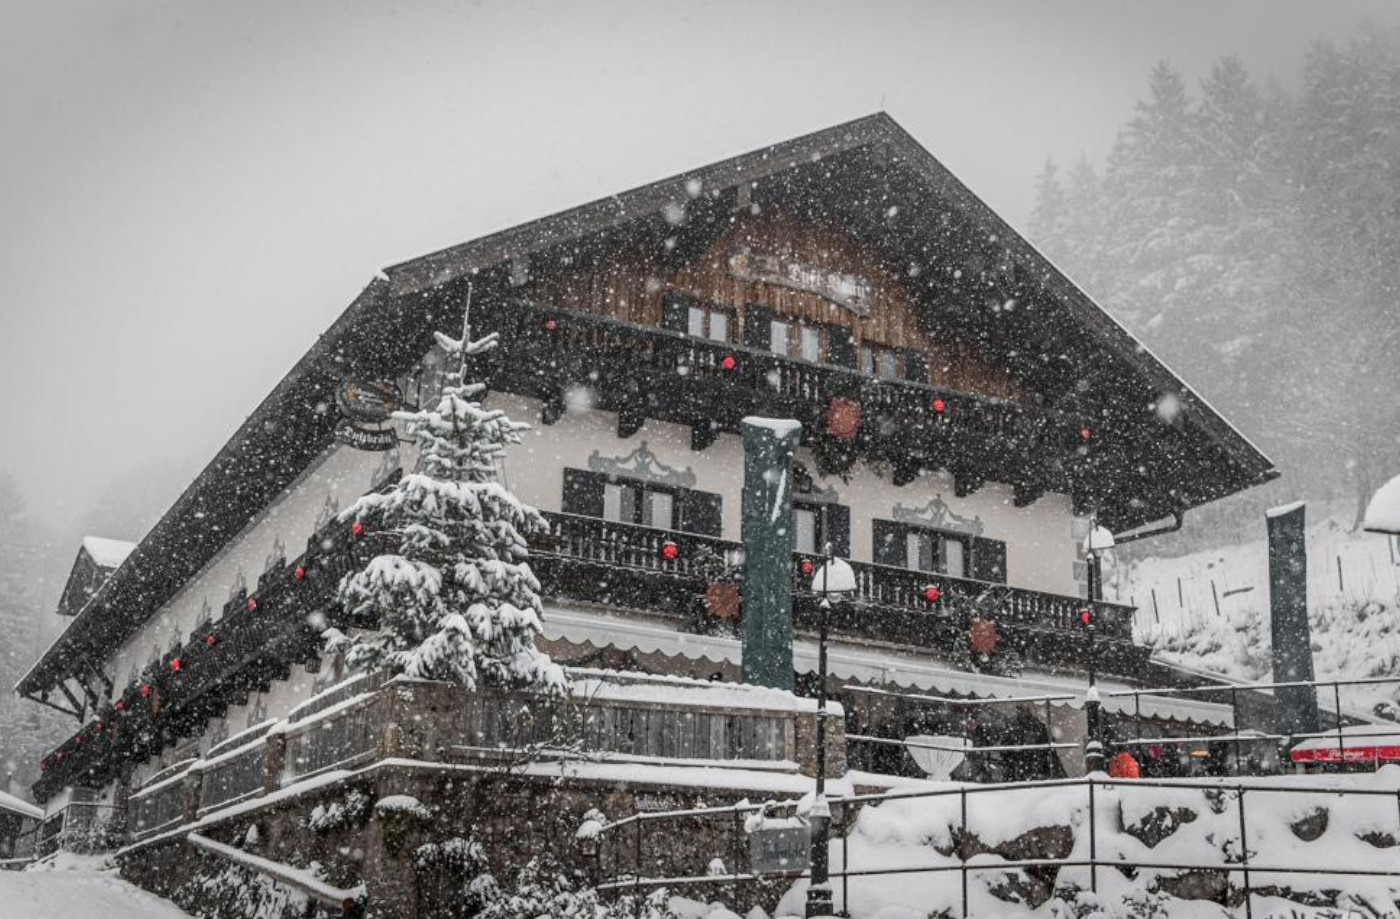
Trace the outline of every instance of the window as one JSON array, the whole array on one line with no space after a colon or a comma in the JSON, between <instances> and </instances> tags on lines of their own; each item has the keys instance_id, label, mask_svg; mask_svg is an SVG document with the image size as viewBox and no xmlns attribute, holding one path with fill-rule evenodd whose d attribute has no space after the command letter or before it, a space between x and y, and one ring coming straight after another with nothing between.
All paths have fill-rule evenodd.
<instances>
[{"instance_id":1,"label":"window","mask_svg":"<svg viewBox=\"0 0 1400 919\"><path fill-rule=\"evenodd\" d=\"M672 294L667 294L663 301L662 328L696 337L722 342L729 342L732 324L730 312L722 308Z\"/></svg>"},{"instance_id":2,"label":"window","mask_svg":"<svg viewBox=\"0 0 1400 919\"><path fill-rule=\"evenodd\" d=\"M564 473L562 507L563 513L599 518L616 522L715 536L721 533L721 499L719 495L689 488L601 472L565 468Z\"/></svg>"},{"instance_id":3,"label":"window","mask_svg":"<svg viewBox=\"0 0 1400 919\"><path fill-rule=\"evenodd\" d=\"M632 482L611 482L605 484L603 490L603 518L614 522L631 523L663 529L675 529L674 498L670 492L659 487Z\"/></svg>"},{"instance_id":4,"label":"window","mask_svg":"<svg viewBox=\"0 0 1400 919\"><path fill-rule=\"evenodd\" d=\"M800 356L804 361L819 362L822 358L821 336L820 330L814 327L804 325L799 328Z\"/></svg>"},{"instance_id":5,"label":"window","mask_svg":"<svg viewBox=\"0 0 1400 919\"><path fill-rule=\"evenodd\" d=\"M963 577L967 574L965 568L966 552L963 539L930 530L910 529L906 535L906 568L939 573L954 577Z\"/></svg>"},{"instance_id":6,"label":"window","mask_svg":"<svg viewBox=\"0 0 1400 919\"><path fill-rule=\"evenodd\" d=\"M834 553L838 556L848 556L850 552L849 541L849 509L839 504L798 499L794 500L793 516L794 526L794 552L816 555L825 554L827 542L831 543Z\"/></svg>"},{"instance_id":7,"label":"window","mask_svg":"<svg viewBox=\"0 0 1400 919\"><path fill-rule=\"evenodd\" d=\"M891 380L898 378L898 356L894 350L870 345L862 345L860 350L861 356L861 372L867 376Z\"/></svg>"},{"instance_id":8,"label":"window","mask_svg":"<svg viewBox=\"0 0 1400 919\"><path fill-rule=\"evenodd\" d=\"M720 342L729 342L729 317L726 311L710 307L691 304L687 308L687 334Z\"/></svg>"},{"instance_id":9,"label":"window","mask_svg":"<svg viewBox=\"0 0 1400 919\"><path fill-rule=\"evenodd\" d=\"M777 320L770 320L769 349L775 354L786 356L791 356L791 335L792 327L789 323Z\"/></svg>"},{"instance_id":10,"label":"window","mask_svg":"<svg viewBox=\"0 0 1400 919\"><path fill-rule=\"evenodd\" d=\"M1006 583L1006 546L1004 542L963 533L947 531L885 520L873 520L872 524L874 560L880 564L960 578L968 578L995 583Z\"/></svg>"}]
</instances>

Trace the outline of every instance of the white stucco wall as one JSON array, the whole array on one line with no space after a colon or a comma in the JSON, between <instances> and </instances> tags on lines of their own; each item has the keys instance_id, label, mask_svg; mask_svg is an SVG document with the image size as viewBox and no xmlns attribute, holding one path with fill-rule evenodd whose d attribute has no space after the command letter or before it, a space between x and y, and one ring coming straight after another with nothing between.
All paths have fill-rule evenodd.
<instances>
[{"instance_id":1,"label":"white stucco wall","mask_svg":"<svg viewBox=\"0 0 1400 919\"><path fill-rule=\"evenodd\" d=\"M944 472L926 473L912 483L899 488L864 464L856 463L847 482L837 477L817 478L819 488L834 488L838 500L850 508L852 556L859 561L873 561L872 519L892 519L894 506L921 507L937 495L957 516L981 519L984 536L1006 542L1008 582L1013 586L1062 594L1076 593L1074 575L1075 545L1071 535L1071 500L1067 495L1047 494L1028 507L1016 508L1011 486L991 482L968 497L956 497L951 476ZM713 445L700 452L691 451L689 428L649 420L631 439L617 438L616 414L596 411L571 411L553 425L539 424L539 402L507 394L493 394L487 404L505 410L512 418L533 423L521 446L510 453L504 466L507 483L521 499L545 510L561 510L564 468L588 469L588 457L597 449L605 458L625 457L644 441L662 464L696 473L696 488L721 495L723 504L722 534L726 539L739 540L743 461L742 440L737 434L721 434ZM809 470L817 469L809 450L797 451Z\"/></svg>"}]
</instances>

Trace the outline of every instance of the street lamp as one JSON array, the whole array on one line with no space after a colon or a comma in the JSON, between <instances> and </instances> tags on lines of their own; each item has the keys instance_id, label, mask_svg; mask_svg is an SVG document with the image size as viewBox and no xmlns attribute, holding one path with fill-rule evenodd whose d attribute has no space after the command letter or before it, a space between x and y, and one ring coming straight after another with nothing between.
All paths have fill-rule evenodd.
<instances>
[{"instance_id":1,"label":"street lamp","mask_svg":"<svg viewBox=\"0 0 1400 919\"><path fill-rule=\"evenodd\" d=\"M808 918L832 916L833 900L829 874L830 809L825 796L827 698L827 644L828 622L833 594L838 598L856 592L857 586L854 571L846 561L834 557L833 546L829 542L826 547L826 561L813 574L813 590L819 594L818 703L816 726L816 767L815 792L809 815L811 829L810 878L805 914Z\"/></svg>"},{"instance_id":2,"label":"street lamp","mask_svg":"<svg viewBox=\"0 0 1400 919\"><path fill-rule=\"evenodd\" d=\"M1096 650L1095 640L1097 608L1096 603L1101 599L1102 591L1101 553L1114 547L1114 541L1111 531L1101 527L1091 518L1090 531L1085 540L1087 576L1088 607L1079 614L1088 639L1088 688L1085 698L1086 728L1085 759L1086 773L1104 771L1105 761L1101 730L1101 700L1096 684Z\"/></svg>"}]
</instances>

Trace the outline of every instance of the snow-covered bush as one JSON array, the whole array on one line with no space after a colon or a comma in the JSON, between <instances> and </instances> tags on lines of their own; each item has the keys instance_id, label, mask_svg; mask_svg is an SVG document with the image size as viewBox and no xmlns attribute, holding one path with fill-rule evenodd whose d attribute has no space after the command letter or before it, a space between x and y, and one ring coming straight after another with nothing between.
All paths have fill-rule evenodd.
<instances>
[{"instance_id":1,"label":"snow-covered bush","mask_svg":"<svg viewBox=\"0 0 1400 919\"><path fill-rule=\"evenodd\" d=\"M453 681L472 687L482 684L561 691L565 676L534 643L541 629L539 585L529 567L525 535L544 527L543 518L497 481L497 463L508 445L517 444L525 426L511 421L503 412L484 408L478 400L485 386L465 383L465 361L496 346L495 334L476 341L437 334L438 344L462 361L435 407L394 414L419 446L418 470L401 478L389 491L364 496L340 516L361 522L367 534L388 533L398 538L398 552L374 557L363 570L347 575L340 585L339 600L348 613L374 618L380 629L352 640L347 659L353 667L384 668L413 677Z\"/></svg>"},{"instance_id":2,"label":"snow-covered bush","mask_svg":"<svg viewBox=\"0 0 1400 919\"><path fill-rule=\"evenodd\" d=\"M341 829L358 826L363 823L370 813L371 802L369 796L358 790L351 790L340 800L316 805L302 823L309 829L318 834L325 834Z\"/></svg>"}]
</instances>

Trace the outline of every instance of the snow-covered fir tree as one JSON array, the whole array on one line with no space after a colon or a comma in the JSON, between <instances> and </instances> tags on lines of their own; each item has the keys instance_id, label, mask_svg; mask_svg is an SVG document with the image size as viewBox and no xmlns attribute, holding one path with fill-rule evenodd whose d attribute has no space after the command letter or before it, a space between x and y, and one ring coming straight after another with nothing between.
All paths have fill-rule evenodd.
<instances>
[{"instance_id":1,"label":"snow-covered fir tree","mask_svg":"<svg viewBox=\"0 0 1400 919\"><path fill-rule=\"evenodd\" d=\"M393 533L399 540L398 552L376 556L361 571L345 576L338 597L348 612L375 616L380 629L355 638L346 658L353 667L381 667L414 677L453 681L472 687L484 685L563 691L564 673L535 644L541 628L539 585L528 564L525 535L544 526L543 517L498 482L497 461L528 426L511 421L503 412L485 408L478 402L485 385L465 381L469 359L496 346L495 334L472 342L468 329L460 341L438 332L438 344L459 360L459 370L449 376L436 407L395 414L420 448L417 470L405 476L390 491L363 496L340 516L362 522L367 533Z\"/></svg>"}]
</instances>

